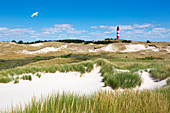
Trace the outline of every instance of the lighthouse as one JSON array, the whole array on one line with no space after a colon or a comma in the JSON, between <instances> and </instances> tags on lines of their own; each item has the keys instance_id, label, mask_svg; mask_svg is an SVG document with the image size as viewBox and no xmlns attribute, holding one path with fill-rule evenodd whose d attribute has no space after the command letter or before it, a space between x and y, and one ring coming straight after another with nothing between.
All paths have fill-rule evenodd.
<instances>
[{"instance_id":1,"label":"lighthouse","mask_svg":"<svg viewBox=\"0 0 170 113\"><path fill-rule=\"evenodd\" d=\"M119 39L119 26L117 26L117 39Z\"/></svg>"}]
</instances>

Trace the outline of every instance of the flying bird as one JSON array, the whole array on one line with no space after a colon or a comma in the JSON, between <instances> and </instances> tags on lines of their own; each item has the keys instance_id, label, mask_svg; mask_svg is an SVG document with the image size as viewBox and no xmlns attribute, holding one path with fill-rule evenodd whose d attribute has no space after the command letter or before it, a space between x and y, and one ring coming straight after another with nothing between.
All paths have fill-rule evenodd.
<instances>
[{"instance_id":1,"label":"flying bird","mask_svg":"<svg viewBox=\"0 0 170 113\"><path fill-rule=\"evenodd\" d=\"M31 17L32 20L33 16L36 16L34 15L39 16L37 14L40 12L35 12L37 13L33 13Z\"/></svg>"}]
</instances>

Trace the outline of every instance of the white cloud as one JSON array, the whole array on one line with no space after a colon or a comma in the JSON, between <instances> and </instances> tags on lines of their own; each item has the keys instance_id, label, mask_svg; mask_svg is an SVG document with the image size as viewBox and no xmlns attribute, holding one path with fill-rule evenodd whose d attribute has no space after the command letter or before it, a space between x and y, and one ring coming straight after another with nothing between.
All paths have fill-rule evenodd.
<instances>
[{"instance_id":1,"label":"white cloud","mask_svg":"<svg viewBox=\"0 0 170 113\"><path fill-rule=\"evenodd\" d=\"M88 35L84 35L86 36L80 36L80 38L89 38L91 36Z\"/></svg>"},{"instance_id":2,"label":"white cloud","mask_svg":"<svg viewBox=\"0 0 170 113\"><path fill-rule=\"evenodd\" d=\"M135 29L130 25L119 25L120 29L122 30L126 30Z\"/></svg>"},{"instance_id":3,"label":"white cloud","mask_svg":"<svg viewBox=\"0 0 170 113\"><path fill-rule=\"evenodd\" d=\"M95 26L91 26L90 28L97 29L99 27Z\"/></svg>"},{"instance_id":4,"label":"white cloud","mask_svg":"<svg viewBox=\"0 0 170 113\"><path fill-rule=\"evenodd\" d=\"M13 25L16 27L22 27L22 25Z\"/></svg>"},{"instance_id":5,"label":"white cloud","mask_svg":"<svg viewBox=\"0 0 170 113\"><path fill-rule=\"evenodd\" d=\"M118 31L114 30L111 30L113 31L107 31L103 32L106 34L115 33Z\"/></svg>"},{"instance_id":6,"label":"white cloud","mask_svg":"<svg viewBox=\"0 0 170 113\"><path fill-rule=\"evenodd\" d=\"M17 29L4 28L0 28L0 34L3 35L1 34L6 34L8 36L23 35L28 34L35 33L34 29L33 31L32 28L29 28Z\"/></svg>"},{"instance_id":7,"label":"white cloud","mask_svg":"<svg viewBox=\"0 0 170 113\"><path fill-rule=\"evenodd\" d=\"M72 28L72 25L70 24L55 24L54 27L63 28Z\"/></svg>"},{"instance_id":8,"label":"white cloud","mask_svg":"<svg viewBox=\"0 0 170 113\"><path fill-rule=\"evenodd\" d=\"M150 24L146 24L140 25L136 24L135 23L134 28L143 28L150 27L154 27L156 25Z\"/></svg>"},{"instance_id":9,"label":"white cloud","mask_svg":"<svg viewBox=\"0 0 170 113\"><path fill-rule=\"evenodd\" d=\"M69 36L66 34L59 34L58 33L57 38L65 38Z\"/></svg>"},{"instance_id":10,"label":"white cloud","mask_svg":"<svg viewBox=\"0 0 170 113\"><path fill-rule=\"evenodd\" d=\"M108 30L116 31L117 26L108 26Z\"/></svg>"},{"instance_id":11,"label":"white cloud","mask_svg":"<svg viewBox=\"0 0 170 113\"><path fill-rule=\"evenodd\" d=\"M81 34L86 32L88 31L83 30L79 30L81 31L74 29L76 28L71 27L73 26L69 24L55 24L54 27L44 28L41 30L43 31L47 34L51 34L62 33L60 32L64 33L63 32L67 33L76 34Z\"/></svg>"},{"instance_id":12,"label":"white cloud","mask_svg":"<svg viewBox=\"0 0 170 113\"><path fill-rule=\"evenodd\" d=\"M77 39L77 37L70 37L70 39Z\"/></svg>"},{"instance_id":13,"label":"white cloud","mask_svg":"<svg viewBox=\"0 0 170 113\"><path fill-rule=\"evenodd\" d=\"M135 29L131 32L136 33L145 33L145 29L139 30Z\"/></svg>"},{"instance_id":14,"label":"white cloud","mask_svg":"<svg viewBox=\"0 0 170 113\"><path fill-rule=\"evenodd\" d=\"M98 30L94 32L92 32L88 31L74 28L73 25L69 24L56 24L51 27L42 28L41 31L38 32L34 30L31 28L17 28L13 29L5 27L0 27L0 40L23 40L27 39L27 40L43 39L43 38L52 40L66 38L80 38L94 40L94 39L97 40L108 38L116 38L116 34L117 30L116 31L117 26L107 26L103 25L97 26L92 26L89 28L93 28ZM144 24L140 25L136 24L134 25L119 25L120 27L120 37L124 39L144 39L142 40L148 39L161 38L169 38L170 36L170 29L168 28L159 27L157 24L153 25L154 24Z\"/></svg>"},{"instance_id":15,"label":"white cloud","mask_svg":"<svg viewBox=\"0 0 170 113\"><path fill-rule=\"evenodd\" d=\"M32 36L37 32L31 29L33 28L27 28L17 29L13 29L5 27L0 27L0 40L10 40L8 41L13 40L21 40L33 38Z\"/></svg>"},{"instance_id":16,"label":"white cloud","mask_svg":"<svg viewBox=\"0 0 170 113\"><path fill-rule=\"evenodd\" d=\"M115 35L113 34L109 35L106 33L101 32L97 31L98 32L94 32L88 33L89 38L99 40L107 38L115 38Z\"/></svg>"},{"instance_id":17,"label":"white cloud","mask_svg":"<svg viewBox=\"0 0 170 113\"><path fill-rule=\"evenodd\" d=\"M102 25L98 27L100 28L104 28L105 29L109 27L107 26Z\"/></svg>"},{"instance_id":18,"label":"white cloud","mask_svg":"<svg viewBox=\"0 0 170 113\"><path fill-rule=\"evenodd\" d=\"M157 32L162 33L169 32L170 30L170 29L164 28L154 28L153 27L152 32Z\"/></svg>"},{"instance_id":19,"label":"white cloud","mask_svg":"<svg viewBox=\"0 0 170 113\"><path fill-rule=\"evenodd\" d=\"M124 31L120 32L120 36L124 38L130 38L132 39L137 38L141 40L142 39L153 39L153 40L157 38L161 38L159 39L165 38L169 38L169 35L168 34L170 33L170 29L164 28L154 28L151 30L143 29L141 30L135 29L128 31Z\"/></svg>"},{"instance_id":20,"label":"white cloud","mask_svg":"<svg viewBox=\"0 0 170 113\"><path fill-rule=\"evenodd\" d=\"M103 32L106 34L112 33L111 32L113 31L108 32L108 31Z\"/></svg>"},{"instance_id":21,"label":"white cloud","mask_svg":"<svg viewBox=\"0 0 170 113\"><path fill-rule=\"evenodd\" d=\"M9 29L5 27L0 27L0 31L7 30Z\"/></svg>"},{"instance_id":22,"label":"white cloud","mask_svg":"<svg viewBox=\"0 0 170 113\"><path fill-rule=\"evenodd\" d=\"M105 29L112 30L116 30L117 26L106 26L102 25L98 27L102 29L104 28ZM119 25L120 29L123 30L127 30L132 29L134 28L130 25Z\"/></svg>"},{"instance_id":23,"label":"white cloud","mask_svg":"<svg viewBox=\"0 0 170 113\"><path fill-rule=\"evenodd\" d=\"M26 28L24 29L10 29L9 32L18 33L34 33L35 31L31 29L33 28Z\"/></svg>"},{"instance_id":24,"label":"white cloud","mask_svg":"<svg viewBox=\"0 0 170 113\"><path fill-rule=\"evenodd\" d=\"M81 34L87 32L86 30L76 31L78 30L69 30L65 32L75 34Z\"/></svg>"}]
</instances>

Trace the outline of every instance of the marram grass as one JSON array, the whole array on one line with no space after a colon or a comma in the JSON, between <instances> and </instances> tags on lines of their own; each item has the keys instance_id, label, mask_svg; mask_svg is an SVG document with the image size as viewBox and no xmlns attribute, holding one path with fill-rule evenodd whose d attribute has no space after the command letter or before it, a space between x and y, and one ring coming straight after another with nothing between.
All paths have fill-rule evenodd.
<instances>
[{"instance_id":1,"label":"marram grass","mask_svg":"<svg viewBox=\"0 0 170 113\"><path fill-rule=\"evenodd\" d=\"M151 75L158 79L161 80L165 79L169 77L170 77L170 65L168 64L165 65L156 67L158 68L151 70L150 69L150 73L153 74Z\"/></svg>"},{"instance_id":2,"label":"marram grass","mask_svg":"<svg viewBox=\"0 0 170 113\"><path fill-rule=\"evenodd\" d=\"M115 89L120 87L123 88L130 88L134 87L138 85L139 87L141 84L141 80L140 76L131 72L126 72L118 73L114 72L114 65L109 62L106 60L102 59L98 59L97 61L96 59L96 64L99 66L101 66L101 70L100 71L102 75L104 78L105 86L109 85L111 86Z\"/></svg>"},{"instance_id":3,"label":"marram grass","mask_svg":"<svg viewBox=\"0 0 170 113\"><path fill-rule=\"evenodd\" d=\"M99 59L92 61L88 61L77 63L68 64L48 66L34 67L36 66L28 67L29 66L15 68L0 72L0 76L6 76L6 78L8 78L9 74L11 76L25 74L31 73L35 74L39 77L39 74L36 74L37 73L39 72L54 73L57 71L63 72L67 72L76 71L81 73L81 75L85 73L85 72L89 72L94 68L94 64L101 67L100 71L102 75L104 78L105 85L109 85L113 87L114 88L118 88L120 87L125 88L129 88L134 87L141 84L141 80L139 76L135 74L131 73L115 73L114 70L114 65L110 62L104 59ZM0 78L0 82L7 82L11 81L11 79L6 79L8 80L3 79L1 80ZM24 80L28 80L28 77L24 76L23 78Z\"/></svg>"},{"instance_id":4,"label":"marram grass","mask_svg":"<svg viewBox=\"0 0 170 113\"><path fill-rule=\"evenodd\" d=\"M10 111L6 111L8 112L17 113L166 113L170 112L169 109L169 105L168 98L163 94L158 92L145 90L140 92L138 91L132 91L126 90L128 91L120 92L116 91L114 94L114 92L104 91L100 91L90 96L82 96L70 94L66 94L64 92L62 95L56 94L51 95L46 98L41 98L40 100L36 100L36 98L32 98L32 99L31 103L24 105L26 106L14 108Z\"/></svg>"}]
</instances>

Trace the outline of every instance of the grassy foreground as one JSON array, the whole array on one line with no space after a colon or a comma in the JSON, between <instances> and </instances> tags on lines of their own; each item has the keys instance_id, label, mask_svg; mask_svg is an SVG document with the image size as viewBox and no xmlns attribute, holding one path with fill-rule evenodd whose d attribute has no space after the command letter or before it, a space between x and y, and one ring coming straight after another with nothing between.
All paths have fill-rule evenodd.
<instances>
[{"instance_id":1,"label":"grassy foreground","mask_svg":"<svg viewBox=\"0 0 170 113\"><path fill-rule=\"evenodd\" d=\"M169 105L168 94L168 90L170 89L166 89L162 91L159 90L155 91L151 91L145 90L140 92L138 91L129 91L129 90L122 92L116 91L115 93L107 91L100 91L90 96L82 96L70 94L67 94L63 93L62 95L56 94L51 95L46 98L41 98L41 99L37 101L36 98L32 98L32 100L28 105L27 103L24 107L20 107L12 108L12 110L7 112L18 113L168 113L170 110Z\"/></svg>"}]
</instances>

